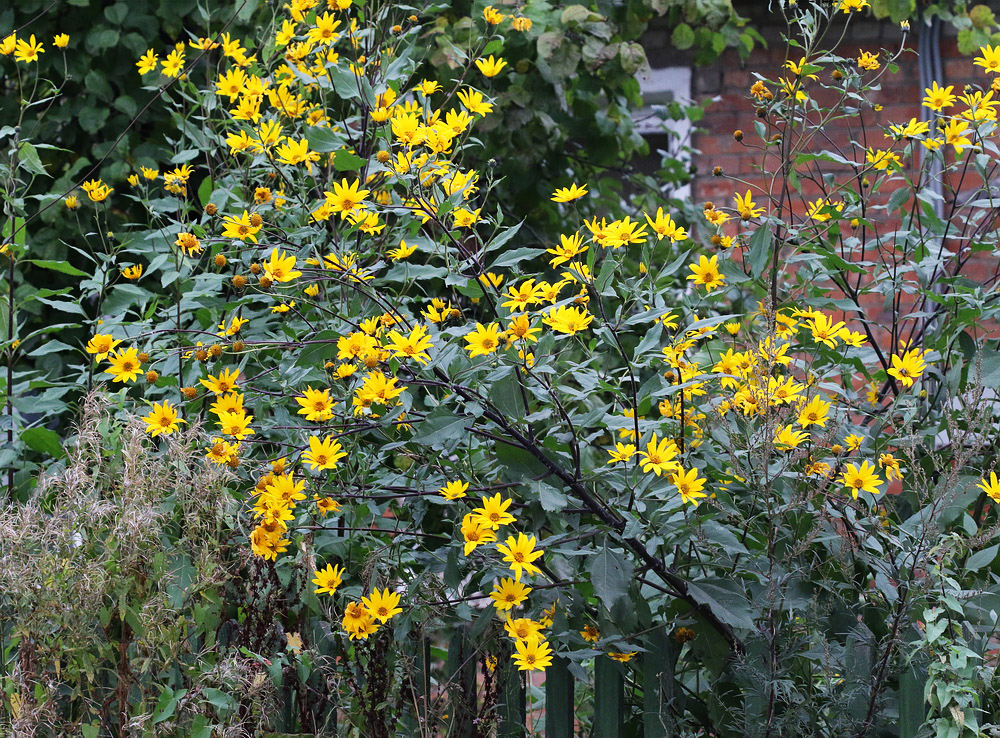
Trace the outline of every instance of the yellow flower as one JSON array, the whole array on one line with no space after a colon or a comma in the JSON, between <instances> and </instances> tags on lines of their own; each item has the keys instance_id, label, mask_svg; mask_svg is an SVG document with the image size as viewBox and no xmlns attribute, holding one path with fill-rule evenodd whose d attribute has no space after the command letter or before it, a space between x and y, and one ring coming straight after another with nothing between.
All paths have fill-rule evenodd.
<instances>
[{"instance_id":1,"label":"yellow flower","mask_svg":"<svg viewBox=\"0 0 1000 738\"><path fill-rule=\"evenodd\" d=\"M365 609L372 618L384 623L403 610L398 606L401 599L400 594L392 592L387 588L381 592L376 588L370 597L363 597L362 602Z\"/></svg>"},{"instance_id":2,"label":"yellow flower","mask_svg":"<svg viewBox=\"0 0 1000 738\"><path fill-rule=\"evenodd\" d=\"M513 657L513 661L518 667L519 671L543 670L552 665L552 651L545 640L531 640L527 641L517 640L515 644L516 653Z\"/></svg>"},{"instance_id":3,"label":"yellow flower","mask_svg":"<svg viewBox=\"0 0 1000 738\"><path fill-rule=\"evenodd\" d=\"M14 55L16 61L27 63L31 63L37 61L40 54L44 52L43 44L36 42L36 38L33 33L27 43L22 39L17 39Z\"/></svg>"},{"instance_id":4,"label":"yellow flower","mask_svg":"<svg viewBox=\"0 0 1000 738\"><path fill-rule=\"evenodd\" d=\"M342 450L342 445L332 436L328 436L321 441L318 437L312 436L309 440L309 450L303 452L302 457L303 462L315 471L334 469L338 464L339 460L347 456L347 453Z\"/></svg>"},{"instance_id":5,"label":"yellow flower","mask_svg":"<svg viewBox=\"0 0 1000 738\"><path fill-rule=\"evenodd\" d=\"M879 465L885 470L888 482L894 479L902 480L903 476L899 461L892 454L886 453L879 456Z\"/></svg>"},{"instance_id":6,"label":"yellow flower","mask_svg":"<svg viewBox=\"0 0 1000 738\"><path fill-rule=\"evenodd\" d=\"M504 628L509 637L515 640L526 641L535 641L541 638L542 623L528 618L513 619L508 615L505 623Z\"/></svg>"},{"instance_id":7,"label":"yellow flower","mask_svg":"<svg viewBox=\"0 0 1000 738\"><path fill-rule=\"evenodd\" d=\"M121 341L114 339L110 334L95 334L89 341L86 347L87 352L95 355L96 360L102 360L110 354Z\"/></svg>"},{"instance_id":8,"label":"yellow flower","mask_svg":"<svg viewBox=\"0 0 1000 738\"><path fill-rule=\"evenodd\" d=\"M472 358L495 353L500 344L500 324L493 322L487 326L477 323L476 329L465 336L464 338L467 343L466 349L469 353L469 357Z\"/></svg>"},{"instance_id":9,"label":"yellow flower","mask_svg":"<svg viewBox=\"0 0 1000 738\"><path fill-rule=\"evenodd\" d=\"M680 470L680 466L674 459L680 451L673 440L666 438L658 441L657 433L653 433L651 440L647 444L646 450L638 452L643 459L641 463L643 472L648 473L652 471L657 477L665 472L670 473Z\"/></svg>"},{"instance_id":10,"label":"yellow flower","mask_svg":"<svg viewBox=\"0 0 1000 738\"><path fill-rule=\"evenodd\" d=\"M102 202L113 192L113 188L110 188L99 179L86 181L81 187L87 194L89 199L94 202Z\"/></svg>"},{"instance_id":11,"label":"yellow flower","mask_svg":"<svg viewBox=\"0 0 1000 738\"><path fill-rule=\"evenodd\" d=\"M487 59L476 59L475 64L482 74L489 78L495 77L508 64L501 58L495 60L492 54Z\"/></svg>"},{"instance_id":12,"label":"yellow flower","mask_svg":"<svg viewBox=\"0 0 1000 738\"><path fill-rule=\"evenodd\" d=\"M837 9L844 13L848 14L859 11L867 7L870 7L868 0L840 0L839 4Z\"/></svg>"},{"instance_id":13,"label":"yellow flower","mask_svg":"<svg viewBox=\"0 0 1000 738\"><path fill-rule=\"evenodd\" d=\"M458 480L449 481L442 487L437 492L449 500L456 500L465 497L469 487L468 483Z\"/></svg>"},{"instance_id":14,"label":"yellow flower","mask_svg":"<svg viewBox=\"0 0 1000 738\"><path fill-rule=\"evenodd\" d=\"M621 462L625 462L631 459L636 454L636 447L632 444L626 444L619 442L614 449L609 449L610 459L607 464L612 464Z\"/></svg>"},{"instance_id":15,"label":"yellow flower","mask_svg":"<svg viewBox=\"0 0 1000 738\"><path fill-rule=\"evenodd\" d=\"M405 240L401 240L400 245L396 248L388 251L386 255L391 259L396 260L404 260L416 251L416 245L410 245L406 244Z\"/></svg>"},{"instance_id":16,"label":"yellow flower","mask_svg":"<svg viewBox=\"0 0 1000 738\"><path fill-rule=\"evenodd\" d=\"M505 544L498 544L497 549L503 556L503 561L508 562L510 569L515 572L516 581L520 581L522 573L535 574L541 573L541 569L533 563L545 553L541 550L535 550L536 540L534 536L527 536L523 533L519 533L516 538L512 536L508 537Z\"/></svg>"},{"instance_id":17,"label":"yellow flower","mask_svg":"<svg viewBox=\"0 0 1000 738\"><path fill-rule=\"evenodd\" d=\"M878 58L879 54L866 51L865 50L857 60L858 67L863 70L873 71L878 70L881 66L880 62Z\"/></svg>"},{"instance_id":18,"label":"yellow flower","mask_svg":"<svg viewBox=\"0 0 1000 738\"><path fill-rule=\"evenodd\" d=\"M179 419L177 411L168 401L164 401L162 404L154 403L152 411L146 416L143 419L147 426L146 432L154 437L162 434L168 435L178 430L179 424L185 422Z\"/></svg>"},{"instance_id":19,"label":"yellow flower","mask_svg":"<svg viewBox=\"0 0 1000 738\"><path fill-rule=\"evenodd\" d=\"M986 71L995 74L1000 74L1000 46L995 47L988 45L980 48L980 55L974 59L974 64L981 67Z\"/></svg>"},{"instance_id":20,"label":"yellow flower","mask_svg":"<svg viewBox=\"0 0 1000 738\"><path fill-rule=\"evenodd\" d=\"M110 354L109 359L110 367L104 372L113 376L113 381L125 383L135 381L141 372L141 362L140 362L137 349L133 347L125 350L117 350Z\"/></svg>"},{"instance_id":21,"label":"yellow flower","mask_svg":"<svg viewBox=\"0 0 1000 738\"><path fill-rule=\"evenodd\" d=\"M482 525L478 522L476 516L470 513L464 516L461 528L461 532L464 539L464 555L468 556L476 547L492 542L497 540L496 532L490 528Z\"/></svg>"},{"instance_id":22,"label":"yellow flower","mask_svg":"<svg viewBox=\"0 0 1000 738\"><path fill-rule=\"evenodd\" d=\"M884 171L890 169L897 169L902 167L902 161L898 155L890 151L868 148L866 154L866 162L871 165L877 171Z\"/></svg>"},{"instance_id":23,"label":"yellow flower","mask_svg":"<svg viewBox=\"0 0 1000 738\"><path fill-rule=\"evenodd\" d=\"M804 428L810 425L816 425L820 427L825 427L831 406L830 402L825 401L818 396L816 396L800 411L797 422Z\"/></svg>"},{"instance_id":24,"label":"yellow flower","mask_svg":"<svg viewBox=\"0 0 1000 738\"><path fill-rule=\"evenodd\" d=\"M310 385L304 392L302 397L296 397L296 402L302 407L296 413L305 416L308 421L323 422L333 417L333 400L330 395L329 389L323 390L314 390Z\"/></svg>"},{"instance_id":25,"label":"yellow flower","mask_svg":"<svg viewBox=\"0 0 1000 738\"><path fill-rule=\"evenodd\" d=\"M315 571L316 577L311 581L319 587L313 591L318 594L328 594L332 596L343 581L343 576L345 569L341 566L333 566L328 564L324 569Z\"/></svg>"},{"instance_id":26,"label":"yellow flower","mask_svg":"<svg viewBox=\"0 0 1000 738\"><path fill-rule=\"evenodd\" d=\"M662 208L658 208L655 219L651 218L648 214L645 215L646 219L650 226L657 235L657 239L661 240L665 237L674 243L688 239L688 235L684 228L677 225L670 214L664 214Z\"/></svg>"},{"instance_id":27,"label":"yellow flower","mask_svg":"<svg viewBox=\"0 0 1000 738\"><path fill-rule=\"evenodd\" d=\"M836 341L846 326L843 322L834 323L832 318L830 318L824 314L820 313L811 318L807 324L811 331L814 340L824 344L831 348L836 348Z\"/></svg>"},{"instance_id":28,"label":"yellow flower","mask_svg":"<svg viewBox=\"0 0 1000 738\"><path fill-rule=\"evenodd\" d=\"M675 486L681 497L683 503L691 503L697 506L699 498L707 497L706 493L702 491L707 480L698 476L698 468L693 468L685 472L682 468L678 468L678 471L671 476L670 480Z\"/></svg>"},{"instance_id":29,"label":"yellow flower","mask_svg":"<svg viewBox=\"0 0 1000 738\"><path fill-rule=\"evenodd\" d=\"M1000 481L997 476L996 472L991 472L988 480L984 477L977 486L994 501L1000 503Z\"/></svg>"},{"instance_id":30,"label":"yellow flower","mask_svg":"<svg viewBox=\"0 0 1000 738\"><path fill-rule=\"evenodd\" d=\"M891 357L892 366L887 373L900 381L905 388L913 387L916 379L919 379L926 368L920 349L913 349L905 353L902 357L895 354Z\"/></svg>"},{"instance_id":31,"label":"yellow flower","mask_svg":"<svg viewBox=\"0 0 1000 738\"><path fill-rule=\"evenodd\" d=\"M360 603L349 603L346 609L342 622L343 627L348 634L351 640L360 639L365 640L378 631L379 626Z\"/></svg>"},{"instance_id":32,"label":"yellow flower","mask_svg":"<svg viewBox=\"0 0 1000 738\"><path fill-rule=\"evenodd\" d=\"M956 119L951 119L946 125L943 130L945 142L953 146L956 154L961 154L964 148L972 143L971 139L965 135L970 127L968 122Z\"/></svg>"},{"instance_id":33,"label":"yellow flower","mask_svg":"<svg viewBox=\"0 0 1000 738\"><path fill-rule=\"evenodd\" d=\"M328 497L319 498L318 496L314 495L317 507L322 515L324 516L332 512L336 512L341 508L341 504Z\"/></svg>"},{"instance_id":34,"label":"yellow flower","mask_svg":"<svg viewBox=\"0 0 1000 738\"><path fill-rule=\"evenodd\" d=\"M473 520L483 527L493 530L498 530L500 526L507 525L516 521L515 517L507 511L512 504L513 500L509 498L505 499L498 493L492 497L481 497L481 506L472 510Z\"/></svg>"},{"instance_id":35,"label":"yellow flower","mask_svg":"<svg viewBox=\"0 0 1000 738\"><path fill-rule=\"evenodd\" d=\"M440 91L441 86L438 82L431 80L423 80L422 82L415 86L415 89L423 94L423 95L428 96Z\"/></svg>"},{"instance_id":36,"label":"yellow flower","mask_svg":"<svg viewBox=\"0 0 1000 738\"><path fill-rule=\"evenodd\" d=\"M248 415L244 410L239 411L218 413L218 425L224 435L228 435L241 440L247 436L256 434L249 426L253 419L253 415Z\"/></svg>"},{"instance_id":37,"label":"yellow flower","mask_svg":"<svg viewBox=\"0 0 1000 738\"><path fill-rule=\"evenodd\" d=\"M201 379L199 382L215 395L224 395L237 389L237 383L240 373L240 369L223 369L216 378L209 374L208 379Z\"/></svg>"},{"instance_id":38,"label":"yellow flower","mask_svg":"<svg viewBox=\"0 0 1000 738\"><path fill-rule=\"evenodd\" d=\"M202 248L201 242L197 237L190 233L182 232L178 236L174 243L188 256L193 256L201 252Z\"/></svg>"},{"instance_id":39,"label":"yellow flower","mask_svg":"<svg viewBox=\"0 0 1000 738\"><path fill-rule=\"evenodd\" d=\"M561 203L569 202L580 198L588 194L587 185L578 186L575 182L568 187L562 188L557 188L550 199L554 202Z\"/></svg>"},{"instance_id":40,"label":"yellow flower","mask_svg":"<svg viewBox=\"0 0 1000 738\"><path fill-rule=\"evenodd\" d=\"M491 5L484 7L483 15L486 22L491 25L499 25L507 16L501 13Z\"/></svg>"},{"instance_id":41,"label":"yellow flower","mask_svg":"<svg viewBox=\"0 0 1000 738\"><path fill-rule=\"evenodd\" d=\"M322 15L317 15L314 22L315 26L308 31L307 37L310 42L328 46L334 43L340 38L340 34L336 32L342 21L336 19L331 13L326 13Z\"/></svg>"},{"instance_id":42,"label":"yellow flower","mask_svg":"<svg viewBox=\"0 0 1000 738\"><path fill-rule=\"evenodd\" d=\"M595 643L601 638L599 629L595 625L588 624L579 633L586 642Z\"/></svg>"},{"instance_id":43,"label":"yellow flower","mask_svg":"<svg viewBox=\"0 0 1000 738\"><path fill-rule=\"evenodd\" d=\"M170 52L162 64L161 69L162 73L169 77L177 77L180 73L184 65L185 59L183 49L176 49Z\"/></svg>"},{"instance_id":44,"label":"yellow flower","mask_svg":"<svg viewBox=\"0 0 1000 738\"><path fill-rule=\"evenodd\" d=\"M228 464L238 453L240 443L230 443L220 438L212 438L212 446L206 447L207 452L206 457L210 462L220 465Z\"/></svg>"},{"instance_id":45,"label":"yellow flower","mask_svg":"<svg viewBox=\"0 0 1000 738\"><path fill-rule=\"evenodd\" d=\"M747 190L746 194L741 196L738 192L734 197L736 208L742 220L749 220L758 216L766 211L762 208L758 208L753 200L751 191Z\"/></svg>"},{"instance_id":46,"label":"yellow flower","mask_svg":"<svg viewBox=\"0 0 1000 738\"><path fill-rule=\"evenodd\" d=\"M136 63L140 75L145 75L156 70L159 58L153 49L149 49L145 54L140 57L140 61Z\"/></svg>"},{"instance_id":47,"label":"yellow flower","mask_svg":"<svg viewBox=\"0 0 1000 738\"><path fill-rule=\"evenodd\" d=\"M877 494L881 491L877 488L883 483L876 473L876 467L867 460L859 467L854 464L847 464L840 481L852 491L853 498L857 500L860 490Z\"/></svg>"},{"instance_id":48,"label":"yellow flower","mask_svg":"<svg viewBox=\"0 0 1000 738\"><path fill-rule=\"evenodd\" d=\"M707 292L711 292L718 287L724 286L725 278L718 269L718 255L713 255L710 260L705 255L701 255L697 264L693 263L688 266L692 273L686 279L693 280L696 285L700 284L705 286Z\"/></svg>"},{"instance_id":49,"label":"yellow flower","mask_svg":"<svg viewBox=\"0 0 1000 738\"><path fill-rule=\"evenodd\" d=\"M223 220L224 229L222 235L225 238L234 238L242 241L249 240L257 244L257 233L262 229L261 225L253 226L250 213L246 210L239 216L225 216ZM274 252L271 253L273 259Z\"/></svg>"},{"instance_id":50,"label":"yellow flower","mask_svg":"<svg viewBox=\"0 0 1000 738\"><path fill-rule=\"evenodd\" d=\"M290 165L305 163L309 172L311 170L311 163L320 160L320 154L317 152L310 151L308 140L304 138L298 141L290 138L286 138L284 143L277 148L276 153L278 161Z\"/></svg>"},{"instance_id":51,"label":"yellow flower","mask_svg":"<svg viewBox=\"0 0 1000 738\"><path fill-rule=\"evenodd\" d=\"M222 322L218 325L219 331L218 335L227 337L235 335L240 332L243 326L250 322L249 319L238 316L233 316L227 328L225 321Z\"/></svg>"},{"instance_id":52,"label":"yellow flower","mask_svg":"<svg viewBox=\"0 0 1000 738\"><path fill-rule=\"evenodd\" d=\"M282 283L291 281L302 275L302 272L294 269L297 260L294 255L289 255L279 249L275 248L271 253L268 261L263 262L264 272L267 277L274 282Z\"/></svg>"},{"instance_id":53,"label":"yellow flower","mask_svg":"<svg viewBox=\"0 0 1000 738\"><path fill-rule=\"evenodd\" d=\"M457 92L461 104L471 113L478 115L486 115L492 112L493 108L491 103L485 102L482 93L470 88Z\"/></svg>"},{"instance_id":54,"label":"yellow flower","mask_svg":"<svg viewBox=\"0 0 1000 738\"><path fill-rule=\"evenodd\" d=\"M356 211L364 209L363 202L371 190L365 189L359 189L360 182L356 180L350 184L345 177L340 183L334 182L332 192L325 192L326 201L333 213L340 213L341 219L346 219L348 215Z\"/></svg>"},{"instance_id":55,"label":"yellow flower","mask_svg":"<svg viewBox=\"0 0 1000 738\"><path fill-rule=\"evenodd\" d=\"M638 653L634 651L626 652L621 652L609 651L608 655L611 659L619 662L620 663L627 663Z\"/></svg>"},{"instance_id":56,"label":"yellow flower","mask_svg":"<svg viewBox=\"0 0 1000 738\"><path fill-rule=\"evenodd\" d=\"M70 40L70 36L66 33L62 33L55 36L53 40L53 44L58 48L66 48Z\"/></svg>"},{"instance_id":57,"label":"yellow flower","mask_svg":"<svg viewBox=\"0 0 1000 738\"><path fill-rule=\"evenodd\" d=\"M808 432L794 430L791 425L786 425L781 428L776 436L774 441L776 446L783 449L792 449L796 448L802 443L809 439L810 435Z\"/></svg>"},{"instance_id":58,"label":"yellow flower","mask_svg":"<svg viewBox=\"0 0 1000 738\"><path fill-rule=\"evenodd\" d=\"M431 359L427 352L433 345L425 327L417 324L412 330L409 335L405 336L394 330L389 332L387 336L390 343L386 346L395 358L409 357L421 364L425 364Z\"/></svg>"},{"instance_id":59,"label":"yellow flower","mask_svg":"<svg viewBox=\"0 0 1000 738\"><path fill-rule=\"evenodd\" d=\"M510 321L506 333L509 340L522 340L528 342L537 342L538 338L535 334L539 333L541 329L533 326L531 319L526 315L514 315Z\"/></svg>"},{"instance_id":60,"label":"yellow flower","mask_svg":"<svg viewBox=\"0 0 1000 738\"><path fill-rule=\"evenodd\" d=\"M503 611L510 610L514 607L519 606L527 599L527 596L533 589L511 578L502 578L499 583L495 583L494 588L490 595L494 602L494 607L499 611Z\"/></svg>"},{"instance_id":61,"label":"yellow flower","mask_svg":"<svg viewBox=\"0 0 1000 738\"><path fill-rule=\"evenodd\" d=\"M480 221L480 209L472 210L465 208L457 208L453 213L454 228L468 228L473 226Z\"/></svg>"},{"instance_id":62,"label":"yellow flower","mask_svg":"<svg viewBox=\"0 0 1000 738\"><path fill-rule=\"evenodd\" d=\"M549 310L543 317L543 323L558 333L573 335L580 331L586 330L593 320L593 316L588 313L586 309L566 306L559 306Z\"/></svg>"}]
</instances>

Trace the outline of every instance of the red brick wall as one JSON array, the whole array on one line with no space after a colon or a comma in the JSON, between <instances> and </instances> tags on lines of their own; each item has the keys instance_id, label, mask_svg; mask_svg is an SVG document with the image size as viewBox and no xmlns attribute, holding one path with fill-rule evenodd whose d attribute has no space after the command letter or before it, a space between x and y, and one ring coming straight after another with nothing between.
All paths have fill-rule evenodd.
<instances>
[{"instance_id":1,"label":"red brick wall","mask_svg":"<svg viewBox=\"0 0 1000 738\"><path fill-rule=\"evenodd\" d=\"M760 143L754 132L755 106L748 93L757 72L771 80L791 73L781 68L786 58L786 49L774 29L763 29L770 48L755 50L745 63L733 52L727 52L717 64L694 71L692 96L699 101L717 98L699 125L704 130L694 136L693 146L702 152L695 159L697 173L692 186L692 198L697 205L710 200L718 205L731 206L734 192L744 193L748 186L730 178L766 187L778 165L777 155L763 159L760 149L747 145ZM868 110L862 115L839 120L824 128L813 149L839 149L850 159L860 157L851 139L876 148L889 148L890 140L884 137L883 126L921 118L921 102L924 95L919 76L915 27L905 50L897 60L899 73L882 75L881 90L872 95L872 101L882 106L882 111ZM898 25L867 22L856 25L836 53L854 59L863 51L880 52L882 62L899 48L902 36ZM954 38L945 37L941 43L944 77L939 83L955 86L955 93L961 93L966 84L986 85L991 80L972 64L972 58L959 54ZM886 325L894 312L907 313L914 307L904 299L897 309L880 296L871 296L864 301L866 316ZM972 259L962 273L988 286L996 282L997 260L988 253ZM820 196L822 188L803 180L803 196L794 195L796 212L803 212L806 201ZM837 184L857 179L852 169L823 161L823 171L835 173ZM835 99L836 93L820 90L816 81L806 87L823 105ZM882 217L874 223L879 232L888 233L897 226ZM835 66L827 63L819 82L836 84L830 76ZM733 131L744 130L744 142L735 141ZM713 176L713 167L722 167L723 176ZM954 250L965 245L956 241L947 245ZM884 202L889 193L884 190L877 198ZM878 255L868 252L865 259L876 259ZM755 195L758 204L767 198ZM797 61L801 55L793 52L792 58Z\"/></svg>"}]
</instances>

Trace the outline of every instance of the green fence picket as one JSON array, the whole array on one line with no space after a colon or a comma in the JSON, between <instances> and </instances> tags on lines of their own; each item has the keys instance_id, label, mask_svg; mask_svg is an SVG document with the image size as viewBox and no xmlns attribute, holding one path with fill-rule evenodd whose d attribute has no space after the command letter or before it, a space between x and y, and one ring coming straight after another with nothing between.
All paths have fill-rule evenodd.
<instances>
[{"instance_id":1,"label":"green fence picket","mask_svg":"<svg viewBox=\"0 0 1000 738\"><path fill-rule=\"evenodd\" d=\"M452 730L451 734L457 738L469 738L474 735L474 722L478 715L476 695L476 669L475 646L467 637L467 629L462 629L453 636L449 649L446 667L446 677L449 687Z\"/></svg>"},{"instance_id":2,"label":"green fence picket","mask_svg":"<svg viewBox=\"0 0 1000 738\"><path fill-rule=\"evenodd\" d=\"M597 656L595 667L594 690L594 701L595 705L592 735L596 738L618 738L622 736L624 709L624 680L621 666L616 662L605 655Z\"/></svg>"},{"instance_id":3,"label":"green fence picket","mask_svg":"<svg viewBox=\"0 0 1000 738\"><path fill-rule=\"evenodd\" d=\"M574 679L568 668L569 660L563 657L554 656L551 665L545 670L545 738L573 738L574 724Z\"/></svg>"},{"instance_id":4,"label":"green fence picket","mask_svg":"<svg viewBox=\"0 0 1000 738\"><path fill-rule=\"evenodd\" d=\"M500 721L498 730L497 738L523 738L526 733L526 695L522 677L512 659L505 658L504 666L498 670L499 681L498 688Z\"/></svg>"}]
</instances>

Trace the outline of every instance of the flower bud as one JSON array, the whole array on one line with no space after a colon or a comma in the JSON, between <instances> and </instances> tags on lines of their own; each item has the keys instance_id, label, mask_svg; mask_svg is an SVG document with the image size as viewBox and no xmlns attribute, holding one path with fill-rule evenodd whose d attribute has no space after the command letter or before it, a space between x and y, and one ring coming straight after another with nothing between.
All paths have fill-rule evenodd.
<instances>
[{"instance_id":1,"label":"flower bud","mask_svg":"<svg viewBox=\"0 0 1000 738\"><path fill-rule=\"evenodd\" d=\"M226 266L227 260L224 254L219 253L214 257L214 261L217 267L221 268Z\"/></svg>"}]
</instances>

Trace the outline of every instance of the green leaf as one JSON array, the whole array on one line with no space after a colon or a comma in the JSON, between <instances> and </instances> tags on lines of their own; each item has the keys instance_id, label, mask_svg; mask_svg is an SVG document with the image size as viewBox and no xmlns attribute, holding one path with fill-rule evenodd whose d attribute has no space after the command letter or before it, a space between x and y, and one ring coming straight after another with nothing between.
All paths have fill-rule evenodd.
<instances>
[{"instance_id":1,"label":"green leaf","mask_svg":"<svg viewBox=\"0 0 1000 738\"><path fill-rule=\"evenodd\" d=\"M497 259L490 265L490 269L497 269L503 267L511 267L525 260L537 257L539 254L544 253L544 250L527 247L522 247L510 251L504 254Z\"/></svg>"},{"instance_id":2,"label":"green leaf","mask_svg":"<svg viewBox=\"0 0 1000 738\"><path fill-rule=\"evenodd\" d=\"M484 248L484 252L488 252L499 249L512 239L520 229L523 224L523 220L517 224L507 229L493 238Z\"/></svg>"},{"instance_id":3,"label":"green leaf","mask_svg":"<svg viewBox=\"0 0 1000 738\"><path fill-rule=\"evenodd\" d=\"M1000 549L1000 544L996 544L985 549L979 551L969 557L965 567L967 571L975 571L991 564L995 560Z\"/></svg>"},{"instance_id":4,"label":"green leaf","mask_svg":"<svg viewBox=\"0 0 1000 738\"><path fill-rule=\"evenodd\" d=\"M308 128L306 137L309 143L310 150L321 153L330 153L341 149L345 143L343 136L335 132L330 128L320 128Z\"/></svg>"},{"instance_id":5,"label":"green leaf","mask_svg":"<svg viewBox=\"0 0 1000 738\"><path fill-rule=\"evenodd\" d=\"M354 171L359 170L365 165L366 160L343 149L336 151L334 158L334 167L339 171Z\"/></svg>"},{"instance_id":6,"label":"green leaf","mask_svg":"<svg viewBox=\"0 0 1000 738\"><path fill-rule=\"evenodd\" d=\"M569 500L567 496L561 491L553 486L541 481L533 482L531 489L533 493L537 496L542 507L547 512L559 512L568 506Z\"/></svg>"},{"instance_id":7,"label":"green leaf","mask_svg":"<svg viewBox=\"0 0 1000 738\"><path fill-rule=\"evenodd\" d=\"M695 35L691 26L686 23L681 23L674 29L671 40L674 47L680 50L685 50L691 47L695 41Z\"/></svg>"},{"instance_id":8,"label":"green leaf","mask_svg":"<svg viewBox=\"0 0 1000 738\"><path fill-rule=\"evenodd\" d=\"M768 225L761 225L750 238L749 247L749 251L747 259L750 265L752 275L755 279L760 277L771 253L771 249L773 244L773 235Z\"/></svg>"},{"instance_id":9,"label":"green leaf","mask_svg":"<svg viewBox=\"0 0 1000 738\"><path fill-rule=\"evenodd\" d=\"M702 581L688 583L688 591L695 600L701 604L708 606L719 619L733 627L749 630L754 630L753 609L751 604L735 584L726 580Z\"/></svg>"},{"instance_id":10,"label":"green leaf","mask_svg":"<svg viewBox=\"0 0 1000 738\"><path fill-rule=\"evenodd\" d=\"M60 441L59 433L46 428L37 427L24 430L20 435L21 440L31 449L40 453L46 454L55 458L59 458L64 455L64 451Z\"/></svg>"},{"instance_id":11,"label":"green leaf","mask_svg":"<svg viewBox=\"0 0 1000 738\"><path fill-rule=\"evenodd\" d=\"M25 260L29 263L42 268L55 271L72 276L89 276L87 273L71 265L67 261L47 260Z\"/></svg>"},{"instance_id":12,"label":"green leaf","mask_svg":"<svg viewBox=\"0 0 1000 738\"><path fill-rule=\"evenodd\" d=\"M429 417L419 424L419 430L413 437L413 441L429 446L442 444L448 441L459 439L465 432L464 427L467 421L464 417L459 417L449 414L444 416Z\"/></svg>"},{"instance_id":13,"label":"green leaf","mask_svg":"<svg viewBox=\"0 0 1000 738\"><path fill-rule=\"evenodd\" d=\"M896 23L909 19L914 13L916 9L916 0L886 0L886 7L892 21Z\"/></svg>"},{"instance_id":14,"label":"green leaf","mask_svg":"<svg viewBox=\"0 0 1000 738\"><path fill-rule=\"evenodd\" d=\"M589 569L595 593L609 611L617 601L626 595L631 575L631 563L618 551L609 549L605 542L604 548L591 560Z\"/></svg>"},{"instance_id":15,"label":"green leaf","mask_svg":"<svg viewBox=\"0 0 1000 738\"><path fill-rule=\"evenodd\" d=\"M199 199L203 207L209 203L214 187L214 183L211 177L206 177L199 186L198 193Z\"/></svg>"},{"instance_id":16,"label":"green leaf","mask_svg":"<svg viewBox=\"0 0 1000 738\"><path fill-rule=\"evenodd\" d=\"M42 164L36 149L31 143L25 142L21 142L19 149L18 165L22 168L34 174L45 176L49 176Z\"/></svg>"}]
</instances>

